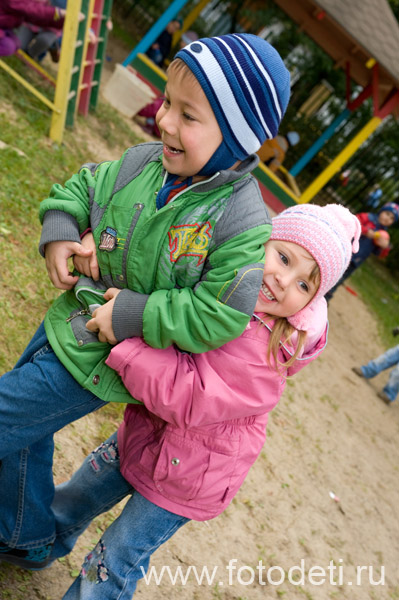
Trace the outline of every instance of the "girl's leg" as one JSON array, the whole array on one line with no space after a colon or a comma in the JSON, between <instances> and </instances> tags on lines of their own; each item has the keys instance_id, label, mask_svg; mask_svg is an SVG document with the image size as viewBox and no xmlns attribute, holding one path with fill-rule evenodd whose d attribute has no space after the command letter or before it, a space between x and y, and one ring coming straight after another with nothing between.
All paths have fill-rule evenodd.
<instances>
[{"instance_id":1,"label":"girl's leg","mask_svg":"<svg viewBox=\"0 0 399 600\"><path fill-rule=\"evenodd\" d=\"M136 588L137 583L147 572L151 555L179 529L188 519L170 512L155 505L134 491L121 514L106 531L95 547L86 557L80 574L64 596L63 600L116 600L130 600Z\"/></svg>"},{"instance_id":2,"label":"girl's leg","mask_svg":"<svg viewBox=\"0 0 399 600\"><path fill-rule=\"evenodd\" d=\"M125 497L132 493L133 489L120 473L119 453L117 443L117 433L115 432L107 441L103 443L88 456L70 480L56 487L53 503L51 507L56 521L56 538L51 556L52 560L68 554L72 550L77 539L96 516L110 509Z\"/></svg>"}]
</instances>

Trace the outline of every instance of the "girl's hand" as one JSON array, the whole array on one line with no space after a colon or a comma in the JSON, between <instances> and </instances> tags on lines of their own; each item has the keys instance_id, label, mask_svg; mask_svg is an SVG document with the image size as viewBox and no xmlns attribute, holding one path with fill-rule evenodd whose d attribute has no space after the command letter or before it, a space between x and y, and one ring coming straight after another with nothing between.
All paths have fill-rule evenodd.
<instances>
[{"instance_id":1,"label":"girl's hand","mask_svg":"<svg viewBox=\"0 0 399 600\"><path fill-rule=\"evenodd\" d=\"M99 279L99 268L97 259L96 254L96 248L93 234L90 232L85 235L81 241L81 245L85 250L89 250L91 254L87 254L84 256L80 256L75 254L73 258L73 263L76 270L80 273L92 278L93 280L98 281Z\"/></svg>"},{"instance_id":2,"label":"girl's hand","mask_svg":"<svg viewBox=\"0 0 399 600\"><path fill-rule=\"evenodd\" d=\"M92 319L87 322L86 326L89 331L98 332L98 338L100 342L107 342L112 345L118 344L114 334L112 326L112 313L115 299L121 290L114 288L109 288L103 297L108 300L106 303L95 310L92 315Z\"/></svg>"}]
</instances>

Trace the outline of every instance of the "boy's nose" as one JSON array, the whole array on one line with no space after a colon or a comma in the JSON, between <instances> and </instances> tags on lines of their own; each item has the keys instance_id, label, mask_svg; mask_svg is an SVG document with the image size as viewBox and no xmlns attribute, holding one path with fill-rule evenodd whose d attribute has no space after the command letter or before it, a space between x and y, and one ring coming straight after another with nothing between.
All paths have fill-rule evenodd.
<instances>
[{"instance_id":1,"label":"boy's nose","mask_svg":"<svg viewBox=\"0 0 399 600\"><path fill-rule=\"evenodd\" d=\"M159 125L161 129L170 134L175 132L176 130L176 119L171 110L169 110L162 115L158 122Z\"/></svg>"}]
</instances>

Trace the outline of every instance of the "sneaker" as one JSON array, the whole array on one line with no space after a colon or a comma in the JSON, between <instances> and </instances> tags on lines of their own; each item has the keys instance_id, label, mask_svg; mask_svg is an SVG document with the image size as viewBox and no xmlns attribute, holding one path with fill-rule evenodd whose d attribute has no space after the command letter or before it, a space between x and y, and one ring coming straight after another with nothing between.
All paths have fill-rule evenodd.
<instances>
[{"instance_id":1,"label":"sneaker","mask_svg":"<svg viewBox=\"0 0 399 600\"><path fill-rule=\"evenodd\" d=\"M361 368L359 367L352 367L352 371L360 377L364 378L365 377L363 373Z\"/></svg>"},{"instance_id":2,"label":"sneaker","mask_svg":"<svg viewBox=\"0 0 399 600\"><path fill-rule=\"evenodd\" d=\"M35 570L39 570L46 567L51 561L50 557L53 544L49 544L38 548L25 550L21 549L12 548L0 541L0 562L3 561L26 569Z\"/></svg>"},{"instance_id":3,"label":"sneaker","mask_svg":"<svg viewBox=\"0 0 399 600\"><path fill-rule=\"evenodd\" d=\"M388 405L392 404L391 403L391 401L387 394L383 391L379 391L377 395L382 400Z\"/></svg>"}]
</instances>

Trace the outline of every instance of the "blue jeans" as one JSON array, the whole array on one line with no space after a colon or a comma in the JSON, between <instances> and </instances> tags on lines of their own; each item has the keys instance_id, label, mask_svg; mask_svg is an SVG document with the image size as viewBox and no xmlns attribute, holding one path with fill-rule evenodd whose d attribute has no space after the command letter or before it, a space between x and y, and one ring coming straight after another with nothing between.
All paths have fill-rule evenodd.
<instances>
[{"instance_id":1,"label":"blue jeans","mask_svg":"<svg viewBox=\"0 0 399 600\"><path fill-rule=\"evenodd\" d=\"M383 389L392 403L395 400L399 392L399 345L389 349L384 353L375 359L370 361L367 365L362 366L361 369L365 378L372 378L384 370L394 366L394 367L390 374L388 382Z\"/></svg>"},{"instance_id":2,"label":"blue jeans","mask_svg":"<svg viewBox=\"0 0 399 600\"><path fill-rule=\"evenodd\" d=\"M119 455L115 433L86 458L79 470L74 474L70 481L57 486L52 509L56 519L57 535L51 557L55 559L70 552L79 536L96 516L108 510L126 496L131 495L119 517L110 525L94 548L85 558L80 574L64 596L62 600L131 600L138 581L147 572L151 555L181 527L189 520L159 507L147 500L131 487L120 473Z\"/></svg>"},{"instance_id":3,"label":"blue jeans","mask_svg":"<svg viewBox=\"0 0 399 600\"><path fill-rule=\"evenodd\" d=\"M55 520L51 508L54 492L52 471L53 451L53 433L65 425L107 404L80 386L58 360L49 344L42 323L14 369L0 377L0 458L2 462L0 470L0 541L14 548L25 549L37 548L55 540Z\"/></svg>"}]
</instances>

